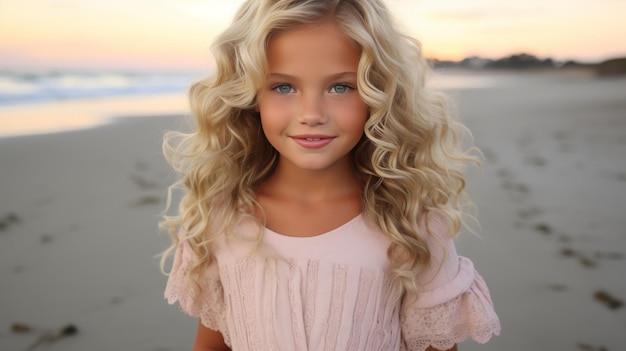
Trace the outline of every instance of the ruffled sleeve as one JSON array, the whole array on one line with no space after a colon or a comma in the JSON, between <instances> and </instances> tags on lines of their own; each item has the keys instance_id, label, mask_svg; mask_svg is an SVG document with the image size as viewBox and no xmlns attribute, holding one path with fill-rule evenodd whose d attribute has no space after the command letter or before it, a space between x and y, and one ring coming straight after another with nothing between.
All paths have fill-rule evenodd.
<instances>
[{"instance_id":1,"label":"ruffled sleeve","mask_svg":"<svg viewBox=\"0 0 626 351\"><path fill-rule=\"evenodd\" d=\"M227 326L225 310L223 288L220 279L218 265L215 261L206 269L201 278L200 282L201 290L199 294L193 294L187 287L189 263L191 259L191 250L187 242L181 241L175 253L172 266L165 289L164 296L170 304L179 303L180 310L189 315L198 318L204 326L210 329L218 331L221 333L227 345L230 345L230 338Z\"/></svg>"},{"instance_id":2,"label":"ruffled sleeve","mask_svg":"<svg viewBox=\"0 0 626 351\"><path fill-rule=\"evenodd\" d=\"M431 346L440 350L446 350L470 337L480 343L485 343L494 335L499 335L501 328L486 283L475 269L472 262L467 258L458 256L452 238L448 235L445 225L440 221L433 221L429 226L432 233L436 232L437 236L429 239L429 248L431 252L432 263L427 270L420 275L417 280L420 290L418 300L407 295L403 301L401 311L403 350L410 351L423 351Z\"/></svg>"}]
</instances>

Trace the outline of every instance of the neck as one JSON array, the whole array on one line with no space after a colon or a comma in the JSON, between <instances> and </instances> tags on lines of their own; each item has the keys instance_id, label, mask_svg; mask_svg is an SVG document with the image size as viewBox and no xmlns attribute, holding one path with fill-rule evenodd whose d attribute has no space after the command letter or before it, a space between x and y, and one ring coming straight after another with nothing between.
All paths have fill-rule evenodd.
<instances>
[{"instance_id":1,"label":"neck","mask_svg":"<svg viewBox=\"0 0 626 351\"><path fill-rule=\"evenodd\" d=\"M331 198L348 196L356 193L360 194L362 190L362 185L350 164L342 165L323 170L310 170L302 169L280 161L275 171L265 183L260 188L260 193L270 193L276 196L292 198L308 202L317 202L324 201Z\"/></svg>"}]
</instances>

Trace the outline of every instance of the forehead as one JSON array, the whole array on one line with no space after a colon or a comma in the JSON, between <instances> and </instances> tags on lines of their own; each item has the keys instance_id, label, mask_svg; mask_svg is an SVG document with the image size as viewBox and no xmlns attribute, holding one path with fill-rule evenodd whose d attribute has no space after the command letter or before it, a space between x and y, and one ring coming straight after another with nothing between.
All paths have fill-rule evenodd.
<instances>
[{"instance_id":1,"label":"forehead","mask_svg":"<svg viewBox=\"0 0 626 351\"><path fill-rule=\"evenodd\" d=\"M325 67L331 70L343 68L356 72L361 52L360 48L340 30L333 21L324 21L318 24L303 26L275 33L268 42L267 56L270 72L278 70L292 70L304 67Z\"/></svg>"}]
</instances>

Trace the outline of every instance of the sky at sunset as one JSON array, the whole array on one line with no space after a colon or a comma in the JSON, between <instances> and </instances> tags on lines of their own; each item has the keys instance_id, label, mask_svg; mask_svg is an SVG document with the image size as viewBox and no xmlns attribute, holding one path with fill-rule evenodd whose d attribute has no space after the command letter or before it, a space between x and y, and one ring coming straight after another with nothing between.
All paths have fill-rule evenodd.
<instances>
[{"instance_id":1,"label":"sky at sunset","mask_svg":"<svg viewBox=\"0 0 626 351\"><path fill-rule=\"evenodd\" d=\"M0 0L0 68L118 68L129 69L194 70L208 67L210 54L208 48L213 37L228 24L241 0ZM427 56L443 59L458 59L473 55L495 58L521 52L563 60L599 61L616 56L626 56L626 0L529 0L525 1L481 0L464 1L454 0L421 1L417 0L387 0L387 4L408 30L422 41Z\"/></svg>"}]
</instances>

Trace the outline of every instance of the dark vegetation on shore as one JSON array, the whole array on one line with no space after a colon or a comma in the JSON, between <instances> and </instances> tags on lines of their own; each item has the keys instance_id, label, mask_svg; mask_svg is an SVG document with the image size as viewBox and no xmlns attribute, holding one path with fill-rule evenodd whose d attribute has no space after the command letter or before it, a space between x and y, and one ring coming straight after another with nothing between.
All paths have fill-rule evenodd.
<instances>
[{"instance_id":1,"label":"dark vegetation on shore","mask_svg":"<svg viewBox=\"0 0 626 351\"><path fill-rule=\"evenodd\" d=\"M431 62L435 68L454 68L477 69L514 69L518 70L533 69L565 69L580 68L593 70L597 74L603 76L626 75L626 57L610 59L602 62L592 63L585 63L572 60L566 61L557 61L551 58L542 59L530 54L524 53L520 53L497 59L491 59L474 56L466 58L460 61L448 61L433 59Z\"/></svg>"}]
</instances>

